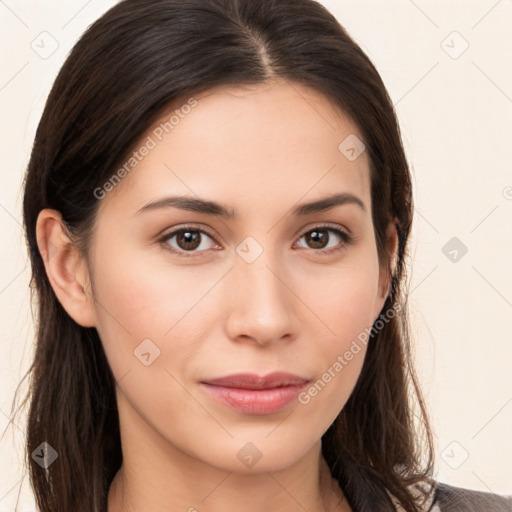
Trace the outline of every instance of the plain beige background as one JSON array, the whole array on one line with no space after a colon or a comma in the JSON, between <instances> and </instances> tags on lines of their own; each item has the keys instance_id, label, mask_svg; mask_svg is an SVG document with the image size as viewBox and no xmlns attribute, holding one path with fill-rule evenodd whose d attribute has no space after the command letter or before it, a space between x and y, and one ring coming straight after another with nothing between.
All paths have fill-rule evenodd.
<instances>
[{"instance_id":1,"label":"plain beige background","mask_svg":"<svg viewBox=\"0 0 512 512\"><path fill-rule=\"evenodd\" d=\"M322 0L375 63L395 105L413 175L415 208L410 264L410 304L417 365L432 417L437 448L437 478L445 482L475 489L512 495L512 224L512 66L512 0L447 1L405 0ZM0 370L0 428L2 433L8 422L14 390L30 363L33 335L28 286L30 270L22 232L22 194L21 185L37 123L53 80L66 55L84 29L116 2L94 0L72 1L0 0L1 65L0 70L1 145L0 194L1 263L0 274ZM0 448L0 512L12 511L21 488L20 512L35 511L28 478L22 480L23 423L19 422L2 440Z\"/></svg>"}]
</instances>

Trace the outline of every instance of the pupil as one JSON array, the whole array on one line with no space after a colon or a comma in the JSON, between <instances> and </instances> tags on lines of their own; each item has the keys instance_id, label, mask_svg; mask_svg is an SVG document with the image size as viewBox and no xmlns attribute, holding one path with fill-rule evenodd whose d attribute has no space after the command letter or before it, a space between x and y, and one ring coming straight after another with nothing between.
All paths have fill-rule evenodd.
<instances>
[{"instance_id":1,"label":"pupil","mask_svg":"<svg viewBox=\"0 0 512 512\"><path fill-rule=\"evenodd\" d=\"M313 243L314 248L324 248L327 240L327 236L325 234L325 230L313 230L315 231L311 231L309 236L312 240L312 245Z\"/></svg>"},{"instance_id":2,"label":"pupil","mask_svg":"<svg viewBox=\"0 0 512 512\"><path fill-rule=\"evenodd\" d=\"M195 232L187 231L182 231L178 236L178 243L182 249L196 249L199 245L198 240L199 242L199 233Z\"/></svg>"}]
</instances>

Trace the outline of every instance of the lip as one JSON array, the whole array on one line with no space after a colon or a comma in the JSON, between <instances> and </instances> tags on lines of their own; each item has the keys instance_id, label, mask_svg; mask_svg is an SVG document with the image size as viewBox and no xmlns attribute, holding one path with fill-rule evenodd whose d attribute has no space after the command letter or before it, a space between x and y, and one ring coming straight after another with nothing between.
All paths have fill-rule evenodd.
<instances>
[{"instance_id":1,"label":"lip","mask_svg":"<svg viewBox=\"0 0 512 512\"><path fill-rule=\"evenodd\" d=\"M309 380L287 372L275 372L265 376L259 376L255 374L242 373L230 375L201 382L202 387L212 396L220 402L246 414L260 415L278 412L295 400L302 389L309 382Z\"/></svg>"}]
</instances>

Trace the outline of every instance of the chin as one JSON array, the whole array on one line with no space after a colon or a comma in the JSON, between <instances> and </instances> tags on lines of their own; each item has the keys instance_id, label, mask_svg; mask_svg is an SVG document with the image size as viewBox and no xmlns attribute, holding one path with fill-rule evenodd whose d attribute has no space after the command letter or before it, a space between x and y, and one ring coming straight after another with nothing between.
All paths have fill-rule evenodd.
<instances>
[{"instance_id":1,"label":"chin","mask_svg":"<svg viewBox=\"0 0 512 512\"><path fill-rule=\"evenodd\" d=\"M215 443L210 440L208 453L201 456L195 455L208 464L224 470L241 474L255 474L267 472L276 472L284 470L295 464L312 449L315 443L307 443L302 433L301 443L289 436L285 440L276 438L272 439L273 434L269 435L272 429L267 429L259 436L248 435L241 438L230 439L228 443ZM322 440L318 439L319 447Z\"/></svg>"}]
</instances>

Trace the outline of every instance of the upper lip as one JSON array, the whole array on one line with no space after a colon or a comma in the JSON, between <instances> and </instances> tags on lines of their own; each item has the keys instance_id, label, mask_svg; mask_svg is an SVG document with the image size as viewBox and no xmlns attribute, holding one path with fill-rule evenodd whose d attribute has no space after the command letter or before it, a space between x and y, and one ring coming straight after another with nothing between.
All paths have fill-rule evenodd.
<instances>
[{"instance_id":1,"label":"upper lip","mask_svg":"<svg viewBox=\"0 0 512 512\"><path fill-rule=\"evenodd\" d=\"M234 374L222 377L201 381L204 383L218 386L245 389L272 389L278 387L294 385L304 385L309 380L299 376L285 372L275 372L264 376L259 376L255 374L244 373Z\"/></svg>"}]
</instances>

